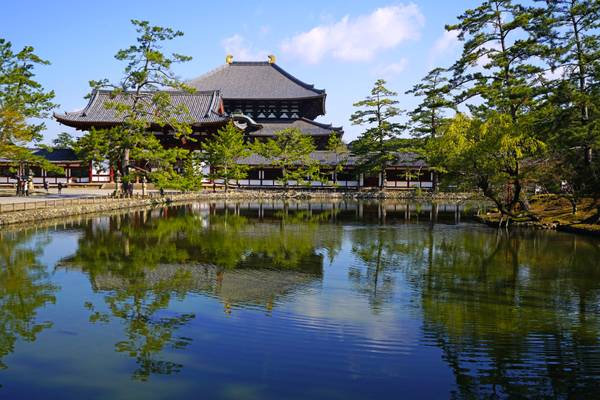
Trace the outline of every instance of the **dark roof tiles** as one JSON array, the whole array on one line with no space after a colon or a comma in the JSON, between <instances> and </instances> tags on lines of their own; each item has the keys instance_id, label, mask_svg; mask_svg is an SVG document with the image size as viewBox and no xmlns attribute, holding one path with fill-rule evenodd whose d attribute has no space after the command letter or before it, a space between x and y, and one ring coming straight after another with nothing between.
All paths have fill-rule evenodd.
<instances>
[{"instance_id":1,"label":"dark roof tiles","mask_svg":"<svg viewBox=\"0 0 600 400\"><path fill-rule=\"evenodd\" d=\"M189 85L199 90L220 90L224 99L295 99L322 97L326 94L324 90L316 89L311 85L305 83L296 78L275 64L267 62L235 62L224 65L188 82Z\"/></svg>"},{"instance_id":2,"label":"dark roof tiles","mask_svg":"<svg viewBox=\"0 0 600 400\"><path fill-rule=\"evenodd\" d=\"M317 161L322 165L329 165L333 166L342 162L347 166L355 166L359 161L357 157L349 153L343 154L337 154L331 151L316 151L310 154L311 159ZM390 167L410 167L423 168L428 166L416 153L408 152L397 152L395 155L395 161L389 164ZM243 158L237 161L240 164L254 166L265 166L270 164L269 160L257 154L253 154L248 157Z\"/></svg>"},{"instance_id":3,"label":"dark roof tiles","mask_svg":"<svg viewBox=\"0 0 600 400\"><path fill-rule=\"evenodd\" d=\"M257 122L263 127L260 129L249 134L252 136L273 136L278 131L288 128L296 128L305 134L312 136L328 136L335 132L339 134L343 133L342 128L320 123L304 118L293 120L267 121Z\"/></svg>"},{"instance_id":4,"label":"dark roof tiles","mask_svg":"<svg viewBox=\"0 0 600 400\"><path fill-rule=\"evenodd\" d=\"M125 94L121 94L112 99L111 91L101 90L93 93L91 98L87 105L83 110L72 112L67 112L63 114L55 113L54 116L58 121L66 125L75 127L83 125L104 124L118 123L121 119L117 114L115 110L106 106L110 102L130 103L132 99ZM175 106L185 105L189 111L189 116L196 123L205 123L224 121L227 117L219 112L221 101L220 93L216 91L187 93L173 91L169 93L171 97L171 104ZM177 118L180 122L184 121L188 116L182 115Z\"/></svg>"}]
</instances>

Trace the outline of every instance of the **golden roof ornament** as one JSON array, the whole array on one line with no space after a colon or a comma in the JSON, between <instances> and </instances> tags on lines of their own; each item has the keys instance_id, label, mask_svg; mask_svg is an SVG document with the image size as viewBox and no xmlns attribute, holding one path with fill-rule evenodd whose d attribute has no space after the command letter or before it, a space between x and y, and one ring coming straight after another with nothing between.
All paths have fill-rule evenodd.
<instances>
[{"instance_id":1,"label":"golden roof ornament","mask_svg":"<svg viewBox=\"0 0 600 400\"><path fill-rule=\"evenodd\" d=\"M226 63L228 64L232 64L233 62L233 55L229 54L227 55L226 56Z\"/></svg>"},{"instance_id":2,"label":"golden roof ornament","mask_svg":"<svg viewBox=\"0 0 600 400\"><path fill-rule=\"evenodd\" d=\"M269 55L268 56L268 60L269 64L275 64L276 59L275 55L271 55L273 54Z\"/></svg>"}]
</instances>

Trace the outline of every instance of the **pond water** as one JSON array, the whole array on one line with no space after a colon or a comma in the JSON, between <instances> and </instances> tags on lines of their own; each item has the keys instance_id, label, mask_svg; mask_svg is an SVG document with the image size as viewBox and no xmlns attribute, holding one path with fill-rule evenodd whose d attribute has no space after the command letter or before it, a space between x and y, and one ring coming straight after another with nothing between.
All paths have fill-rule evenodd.
<instances>
[{"instance_id":1,"label":"pond water","mask_svg":"<svg viewBox=\"0 0 600 400\"><path fill-rule=\"evenodd\" d=\"M468 216L475 209L466 207L375 203L199 203L183 206L118 214L0 232L0 398L121 399L131 398L292 399L437 398L525 397L530 398L598 398L600 394L600 240L544 231L500 231L470 222Z\"/></svg>"}]
</instances>

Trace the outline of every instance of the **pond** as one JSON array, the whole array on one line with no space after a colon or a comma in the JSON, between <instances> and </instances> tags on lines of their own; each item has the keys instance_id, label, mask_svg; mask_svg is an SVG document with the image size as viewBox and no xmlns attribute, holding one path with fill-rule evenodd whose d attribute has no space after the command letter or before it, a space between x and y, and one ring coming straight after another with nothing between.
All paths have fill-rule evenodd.
<instances>
[{"instance_id":1,"label":"pond","mask_svg":"<svg viewBox=\"0 0 600 400\"><path fill-rule=\"evenodd\" d=\"M477 206L385 203L230 203L216 202L113 214L0 232L0 398L121 399L205 398L218 399L509 398L598 398L600 394L600 240L555 232L524 230L500 231L469 221Z\"/></svg>"}]
</instances>

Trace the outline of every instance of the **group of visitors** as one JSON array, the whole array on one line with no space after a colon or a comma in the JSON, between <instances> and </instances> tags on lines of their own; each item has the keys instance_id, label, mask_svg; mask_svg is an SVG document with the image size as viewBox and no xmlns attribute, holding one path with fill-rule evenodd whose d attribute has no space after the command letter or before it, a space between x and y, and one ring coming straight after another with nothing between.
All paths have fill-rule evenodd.
<instances>
[{"instance_id":1,"label":"group of visitors","mask_svg":"<svg viewBox=\"0 0 600 400\"><path fill-rule=\"evenodd\" d=\"M31 176L17 176L16 178L17 182L16 187L16 196L28 196L33 193L35 188L34 185L33 180Z\"/></svg>"},{"instance_id":2,"label":"group of visitors","mask_svg":"<svg viewBox=\"0 0 600 400\"><path fill-rule=\"evenodd\" d=\"M15 178L17 182L16 185L16 196L25 196L27 197L33 194L35 189L33 178L30 176L21 176L17 175ZM43 187L47 195L49 192L49 185L47 181L43 181ZM58 194L62 194L63 185L60 181L57 185Z\"/></svg>"}]
</instances>

